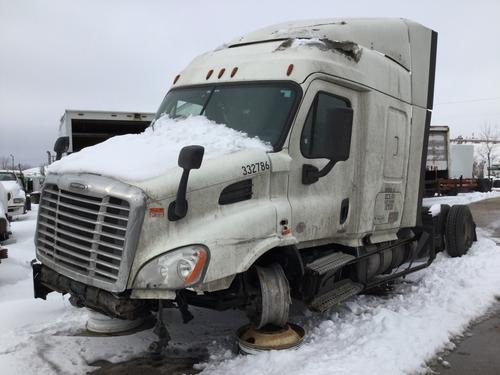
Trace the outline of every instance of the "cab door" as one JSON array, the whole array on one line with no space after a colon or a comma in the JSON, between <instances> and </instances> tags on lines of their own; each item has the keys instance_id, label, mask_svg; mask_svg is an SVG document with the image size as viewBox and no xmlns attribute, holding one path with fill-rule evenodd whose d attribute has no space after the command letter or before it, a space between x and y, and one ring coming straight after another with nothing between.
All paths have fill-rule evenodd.
<instances>
[{"instance_id":1,"label":"cab door","mask_svg":"<svg viewBox=\"0 0 500 375\"><path fill-rule=\"evenodd\" d=\"M334 237L354 230L351 223L353 202L357 190L354 183L355 171L355 148L356 130L353 126L358 120L358 92L323 80L313 80L309 86L298 114L289 140L289 153L293 160L289 178L289 187L288 196L292 210L292 233L301 242L320 240ZM336 161L331 169L322 177L309 179L304 177L308 170L315 169L321 173L330 161L325 156L338 148L347 151L344 160ZM351 111L350 129L347 128L343 114Z\"/></svg>"}]
</instances>

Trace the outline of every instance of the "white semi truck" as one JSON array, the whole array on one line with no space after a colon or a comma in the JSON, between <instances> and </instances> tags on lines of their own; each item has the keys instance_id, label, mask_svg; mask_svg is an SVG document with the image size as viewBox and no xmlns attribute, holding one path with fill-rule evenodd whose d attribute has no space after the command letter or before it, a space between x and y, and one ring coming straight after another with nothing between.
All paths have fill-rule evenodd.
<instances>
[{"instance_id":1,"label":"white semi truck","mask_svg":"<svg viewBox=\"0 0 500 375\"><path fill-rule=\"evenodd\" d=\"M257 327L285 325L292 298L302 301L313 310L324 311L351 296L428 266L444 247L454 257L465 253L475 238L475 225L467 206L444 207L435 218L422 206L428 135L432 110L437 33L412 21L401 19L326 19L282 24L253 32L196 58L175 80L158 110L157 118L202 115L272 144L272 151L246 150L203 161L203 147L194 145L183 148L178 157L179 168L141 183L83 172L47 175L40 203L36 239L37 260L33 262L35 297L44 299L49 292L69 293L74 306L87 307L120 319L134 319L166 307L179 308L186 320L191 318L187 308L192 305L221 310L232 308L244 309Z\"/></svg>"},{"instance_id":2,"label":"white semi truck","mask_svg":"<svg viewBox=\"0 0 500 375\"><path fill-rule=\"evenodd\" d=\"M4 170L0 170L0 184L2 184L4 188L7 193L7 214L10 221L13 217L18 217L27 213L27 197L24 189L22 180L18 177L14 171Z\"/></svg>"}]
</instances>

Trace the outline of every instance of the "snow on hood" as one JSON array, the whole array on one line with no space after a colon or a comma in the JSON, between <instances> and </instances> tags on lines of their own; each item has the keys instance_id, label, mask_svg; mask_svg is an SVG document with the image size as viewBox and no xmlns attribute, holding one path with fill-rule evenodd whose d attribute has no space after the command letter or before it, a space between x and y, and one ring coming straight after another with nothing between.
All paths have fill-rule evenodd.
<instances>
[{"instance_id":1,"label":"snow on hood","mask_svg":"<svg viewBox=\"0 0 500 375\"><path fill-rule=\"evenodd\" d=\"M247 149L258 149L266 151L272 150L271 146L256 138L250 138L246 134L216 123L203 116L194 116L183 119L171 119L165 116L156 121L153 127L149 127L142 134L129 134L121 136L115 136L100 144L86 148L51 164L48 169L48 173L94 173L129 181L141 181L156 177L177 166L177 161L181 148L188 145L201 145L205 147L204 161L242 150Z\"/></svg>"},{"instance_id":2,"label":"snow on hood","mask_svg":"<svg viewBox=\"0 0 500 375\"><path fill-rule=\"evenodd\" d=\"M23 194L20 192L24 192L21 188L17 181L1 181L0 184L2 184L6 192L11 194L14 197L16 197Z\"/></svg>"}]
</instances>

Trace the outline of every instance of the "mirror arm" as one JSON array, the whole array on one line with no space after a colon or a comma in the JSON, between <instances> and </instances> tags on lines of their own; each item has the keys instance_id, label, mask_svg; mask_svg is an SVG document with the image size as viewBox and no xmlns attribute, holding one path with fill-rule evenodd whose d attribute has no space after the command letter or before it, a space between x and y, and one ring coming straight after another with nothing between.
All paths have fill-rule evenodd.
<instances>
[{"instance_id":1,"label":"mirror arm","mask_svg":"<svg viewBox=\"0 0 500 375\"><path fill-rule=\"evenodd\" d=\"M168 210L168 219L171 221L175 221L183 218L186 216L188 209L188 204L186 198L187 186L190 170L188 169L184 169L181 177L176 196L176 200L170 203Z\"/></svg>"},{"instance_id":2,"label":"mirror arm","mask_svg":"<svg viewBox=\"0 0 500 375\"><path fill-rule=\"evenodd\" d=\"M318 168L312 165L308 164L303 165L302 174L302 183L306 185L312 184L318 181L322 177L323 177L329 173L335 165L337 161L331 160L319 171Z\"/></svg>"}]
</instances>

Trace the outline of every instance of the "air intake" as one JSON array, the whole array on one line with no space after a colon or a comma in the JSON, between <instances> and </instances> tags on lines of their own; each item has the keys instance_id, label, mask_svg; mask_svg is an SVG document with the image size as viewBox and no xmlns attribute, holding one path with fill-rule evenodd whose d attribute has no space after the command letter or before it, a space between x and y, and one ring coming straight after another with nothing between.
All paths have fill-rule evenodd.
<instances>
[{"instance_id":1,"label":"air intake","mask_svg":"<svg viewBox=\"0 0 500 375\"><path fill-rule=\"evenodd\" d=\"M252 187L252 179L247 179L230 185L225 188L221 193L219 200L219 205L225 205L247 200L251 199L253 194Z\"/></svg>"}]
</instances>

